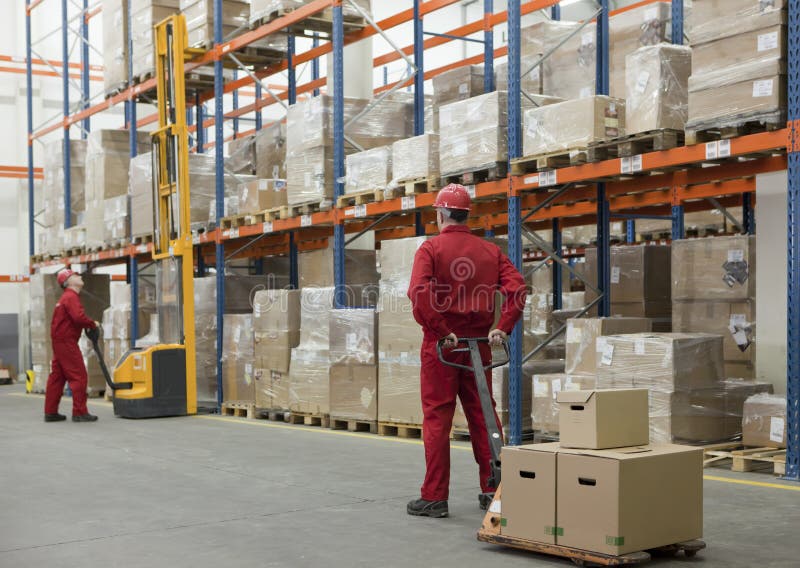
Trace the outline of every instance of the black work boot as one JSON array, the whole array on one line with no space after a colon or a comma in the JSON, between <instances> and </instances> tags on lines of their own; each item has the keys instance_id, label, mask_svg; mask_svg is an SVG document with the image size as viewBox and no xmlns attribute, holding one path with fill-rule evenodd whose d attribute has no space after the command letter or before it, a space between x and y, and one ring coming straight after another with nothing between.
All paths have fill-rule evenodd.
<instances>
[{"instance_id":1,"label":"black work boot","mask_svg":"<svg viewBox=\"0 0 800 568\"><path fill-rule=\"evenodd\" d=\"M481 510L487 510L491 504L494 498L495 492L489 492L487 493L480 493L478 497L479 497L479 506Z\"/></svg>"},{"instance_id":2,"label":"black work boot","mask_svg":"<svg viewBox=\"0 0 800 568\"><path fill-rule=\"evenodd\" d=\"M72 415L72 422L93 422L98 420L97 416L88 413L81 415Z\"/></svg>"},{"instance_id":3,"label":"black work boot","mask_svg":"<svg viewBox=\"0 0 800 568\"><path fill-rule=\"evenodd\" d=\"M414 516L422 516L434 518L443 518L449 516L448 503L446 500L442 501L429 501L422 499L418 499L409 502L407 506L407 514Z\"/></svg>"},{"instance_id":4,"label":"black work boot","mask_svg":"<svg viewBox=\"0 0 800 568\"><path fill-rule=\"evenodd\" d=\"M62 421L66 420L66 416L58 413L54 413L56 414L45 414L44 417L44 421L47 422L55 422Z\"/></svg>"}]
</instances>

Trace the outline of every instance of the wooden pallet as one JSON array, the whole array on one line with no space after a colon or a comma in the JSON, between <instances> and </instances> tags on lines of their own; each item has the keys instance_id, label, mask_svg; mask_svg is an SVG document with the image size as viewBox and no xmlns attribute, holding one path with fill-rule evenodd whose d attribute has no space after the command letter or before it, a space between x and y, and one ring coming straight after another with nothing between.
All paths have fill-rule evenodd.
<instances>
[{"instance_id":1,"label":"wooden pallet","mask_svg":"<svg viewBox=\"0 0 800 568\"><path fill-rule=\"evenodd\" d=\"M523 175L534 172L584 164L588 162L589 149L585 147L582 147L539 155L535 155L518 158L511 161L511 175Z\"/></svg>"},{"instance_id":2,"label":"wooden pallet","mask_svg":"<svg viewBox=\"0 0 800 568\"><path fill-rule=\"evenodd\" d=\"M222 416L232 416L252 419L255 415L255 404L251 402L230 401L222 403L221 412Z\"/></svg>"},{"instance_id":3,"label":"wooden pallet","mask_svg":"<svg viewBox=\"0 0 800 568\"><path fill-rule=\"evenodd\" d=\"M297 35L305 35L306 31L315 32L321 32L331 34L333 30L333 13L330 7L316 14L303 19L302 21L292 25L285 29ZM251 29L257 28L289 14L295 10L290 9L283 9L275 10L258 18L251 20L250 25ZM352 31L360 30L367 26L363 18L354 16L350 14L343 14L343 28L345 34Z\"/></svg>"},{"instance_id":4,"label":"wooden pallet","mask_svg":"<svg viewBox=\"0 0 800 568\"><path fill-rule=\"evenodd\" d=\"M127 81L121 81L121 82L111 87L104 92L104 98L107 99L117 95L123 91L127 89L128 85Z\"/></svg>"},{"instance_id":5,"label":"wooden pallet","mask_svg":"<svg viewBox=\"0 0 800 568\"><path fill-rule=\"evenodd\" d=\"M548 556L552 556L569 559L578 566L592 565L609 566L636 565L650 561L653 556L675 556L681 552L688 558L692 558L701 550L706 548L705 542L698 540L678 543L647 551L634 552L618 556L578 549L554 544L540 543L525 539L501 535L501 503L502 485L495 494L495 498L484 517L482 525L477 534L477 540L484 542L526 551Z\"/></svg>"},{"instance_id":6,"label":"wooden pallet","mask_svg":"<svg viewBox=\"0 0 800 568\"><path fill-rule=\"evenodd\" d=\"M288 219L303 215L309 215L316 212L329 211L332 205L330 201L326 200L321 202L313 202L296 205L281 206L280 211L280 219Z\"/></svg>"},{"instance_id":7,"label":"wooden pallet","mask_svg":"<svg viewBox=\"0 0 800 568\"><path fill-rule=\"evenodd\" d=\"M376 421L372 421L356 420L348 418L339 418L331 416L330 421L330 428L334 430L346 430L352 432L366 432L376 434L378 429Z\"/></svg>"},{"instance_id":8,"label":"wooden pallet","mask_svg":"<svg viewBox=\"0 0 800 568\"><path fill-rule=\"evenodd\" d=\"M687 146L702 143L733 138L750 134L779 130L786 127L785 113L771 113L760 117L746 117L739 122L727 123L721 126L709 125L699 125L686 128L685 133Z\"/></svg>"},{"instance_id":9,"label":"wooden pallet","mask_svg":"<svg viewBox=\"0 0 800 568\"><path fill-rule=\"evenodd\" d=\"M356 205L361 205L369 203L384 201L384 195L385 191L382 189L375 189L371 190L365 190L351 193L340 196L337 200L337 207L339 208Z\"/></svg>"},{"instance_id":10,"label":"wooden pallet","mask_svg":"<svg viewBox=\"0 0 800 568\"><path fill-rule=\"evenodd\" d=\"M473 185L479 183L490 181L494 181L506 178L508 171L508 165L504 162L498 162L491 165L472 169L461 172L445 174L441 175L441 185L444 186L452 183L456 183L464 185Z\"/></svg>"},{"instance_id":11,"label":"wooden pallet","mask_svg":"<svg viewBox=\"0 0 800 568\"><path fill-rule=\"evenodd\" d=\"M391 193L386 195L386 199L437 191L441 188L441 179L436 175L431 177L410 179L397 181L398 186L386 191Z\"/></svg>"},{"instance_id":12,"label":"wooden pallet","mask_svg":"<svg viewBox=\"0 0 800 568\"><path fill-rule=\"evenodd\" d=\"M772 470L775 475L785 475L786 450L767 447L751 447L745 446L740 442L730 442L728 443L716 444L703 446L704 454L704 467L730 465L731 471L736 472L742 472Z\"/></svg>"},{"instance_id":13,"label":"wooden pallet","mask_svg":"<svg viewBox=\"0 0 800 568\"><path fill-rule=\"evenodd\" d=\"M324 428L328 428L330 424L330 416L326 414L318 414L289 411L286 421L291 424L300 424L308 426L316 426Z\"/></svg>"},{"instance_id":14,"label":"wooden pallet","mask_svg":"<svg viewBox=\"0 0 800 568\"><path fill-rule=\"evenodd\" d=\"M224 217L220 219L220 227L223 229L229 229L247 225L250 224L246 221L248 221L249 215L236 215L232 216Z\"/></svg>"},{"instance_id":15,"label":"wooden pallet","mask_svg":"<svg viewBox=\"0 0 800 568\"><path fill-rule=\"evenodd\" d=\"M137 236L132 237L131 242L135 245L149 244L153 242L153 237L152 233L147 235Z\"/></svg>"},{"instance_id":16,"label":"wooden pallet","mask_svg":"<svg viewBox=\"0 0 800 568\"><path fill-rule=\"evenodd\" d=\"M85 254L87 249L84 247L71 247L64 250L61 257L79 256Z\"/></svg>"},{"instance_id":17,"label":"wooden pallet","mask_svg":"<svg viewBox=\"0 0 800 568\"><path fill-rule=\"evenodd\" d=\"M288 420L289 411L281 409L270 409L256 408L254 415L254 419L258 419L281 422L287 422Z\"/></svg>"},{"instance_id":18,"label":"wooden pallet","mask_svg":"<svg viewBox=\"0 0 800 568\"><path fill-rule=\"evenodd\" d=\"M393 436L403 438L422 438L422 426L417 424L411 424L392 422L384 422L378 421L378 434L382 436Z\"/></svg>"},{"instance_id":19,"label":"wooden pallet","mask_svg":"<svg viewBox=\"0 0 800 568\"><path fill-rule=\"evenodd\" d=\"M594 162L616 158L629 157L650 152L667 150L684 145L684 132L670 129L661 129L622 137L607 141L590 144L587 150L587 162Z\"/></svg>"}]
</instances>

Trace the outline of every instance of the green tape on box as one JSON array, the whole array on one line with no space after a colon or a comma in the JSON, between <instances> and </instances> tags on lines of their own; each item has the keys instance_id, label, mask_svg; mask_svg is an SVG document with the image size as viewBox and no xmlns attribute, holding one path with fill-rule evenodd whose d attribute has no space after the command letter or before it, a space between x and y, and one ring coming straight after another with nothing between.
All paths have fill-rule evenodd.
<instances>
[{"instance_id":1,"label":"green tape on box","mask_svg":"<svg viewBox=\"0 0 800 568\"><path fill-rule=\"evenodd\" d=\"M500 523L501 527L506 527L507 525L507 519L505 518L501 518Z\"/></svg>"},{"instance_id":2,"label":"green tape on box","mask_svg":"<svg viewBox=\"0 0 800 568\"><path fill-rule=\"evenodd\" d=\"M606 545L611 546L623 546L625 541L624 537L617 537L607 536L606 539Z\"/></svg>"},{"instance_id":3,"label":"green tape on box","mask_svg":"<svg viewBox=\"0 0 800 568\"><path fill-rule=\"evenodd\" d=\"M549 536L564 536L564 530L562 527L552 526L545 526L545 534Z\"/></svg>"}]
</instances>

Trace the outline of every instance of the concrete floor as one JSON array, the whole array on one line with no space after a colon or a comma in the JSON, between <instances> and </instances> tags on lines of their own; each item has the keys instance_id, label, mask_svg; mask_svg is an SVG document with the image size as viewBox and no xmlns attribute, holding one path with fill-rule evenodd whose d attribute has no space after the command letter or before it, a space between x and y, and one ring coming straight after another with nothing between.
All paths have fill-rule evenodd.
<instances>
[{"instance_id":1,"label":"concrete floor","mask_svg":"<svg viewBox=\"0 0 800 568\"><path fill-rule=\"evenodd\" d=\"M41 396L23 394L19 386L0 387L0 470L5 485L0 493L0 567L216 567L221 565L271 567L488 567L572 566L569 562L507 550L477 542L474 535L483 515L477 508L476 471L468 445L454 443L449 520L414 519L405 514L405 502L416 496L423 472L423 449L416 441L220 417L200 417L131 421L114 418L109 404L97 401L89 406L101 419L96 424L43 423ZM711 469L705 484L705 539L710 547L694 560L654 560L650 566L701 565L705 567L787 567L800 565L800 486L775 480L766 474L738 475ZM70 400L64 399L61 410L69 414Z\"/></svg>"}]
</instances>

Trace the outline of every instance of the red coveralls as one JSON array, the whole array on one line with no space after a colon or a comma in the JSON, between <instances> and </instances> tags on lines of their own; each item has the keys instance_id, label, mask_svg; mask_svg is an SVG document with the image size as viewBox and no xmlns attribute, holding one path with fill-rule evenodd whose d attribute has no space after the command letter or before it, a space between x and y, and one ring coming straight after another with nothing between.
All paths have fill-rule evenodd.
<instances>
[{"instance_id":1,"label":"red coveralls","mask_svg":"<svg viewBox=\"0 0 800 568\"><path fill-rule=\"evenodd\" d=\"M86 315L78 295L75 291L68 288L63 293L54 310L51 326L51 337L53 353L52 369L47 382L45 402L45 414L58 414L59 404L63 393L65 381L69 382L73 400L73 416L87 414L88 410L86 404L88 375L78 343L82 329L97 327L95 322Z\"/></svg>"},{"instance_id":2,"label":"red coveralls","mask_svg":"<svg viewBox=\"0 0 800 568\"><path fill-rule=\"evenodd\" d=\"M456 404L456 395L460 399L468 423L475 459L479 467L480 485L483 492L495 491L486 484L490 473L490 449L475 379L472 373L444 365L438 359L436 342L453 332L460 337L486 337L493 327L495 313L495 292L500 291L505 297L498 328L509 334L523 312L527 292L523 277L496 245L471 234L469 227L452 225L444 228L440 235L423 243L416 253L408 295L412 302L414 318L423 327L424 338L421 350L421 394L423 413L423 435L427 468L420 498L430 501L447 500L449 492L450 458L449 437ZM471 367L469 353L444 355L450 360ZM491 360L491 351L487 344L482 346L482 355L485 362ZM485 376L491 393L491 374L489 370Z\"/></svg>"}]
</instances>

